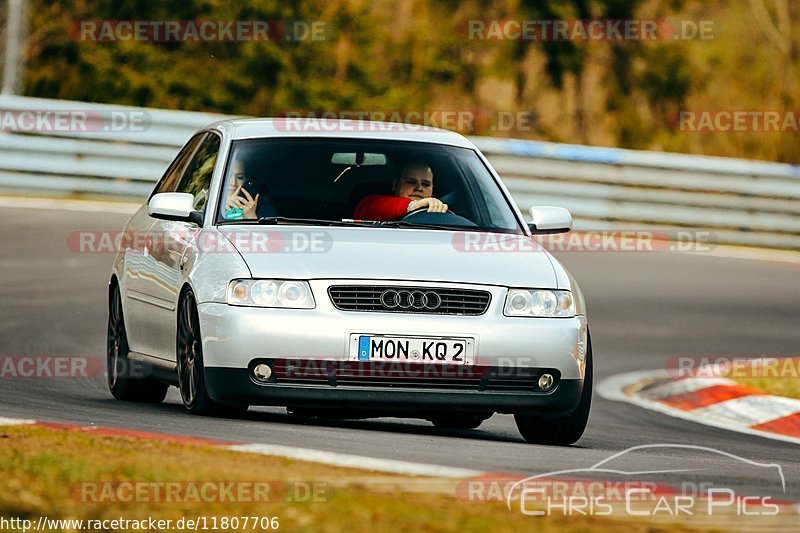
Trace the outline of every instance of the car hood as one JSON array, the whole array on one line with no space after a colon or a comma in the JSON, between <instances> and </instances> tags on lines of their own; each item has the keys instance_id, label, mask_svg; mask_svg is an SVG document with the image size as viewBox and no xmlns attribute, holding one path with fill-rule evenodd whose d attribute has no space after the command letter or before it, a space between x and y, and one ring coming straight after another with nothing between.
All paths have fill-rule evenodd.
<instances>
[{"instance_id":1,"label":"car hood","mask_svg":"<svg viewBox=\"0 0 800 533\"><path fill-rule=\"evenodd\" d=\"M557 279L549 254L529 237L494 233L388 228L271 226L229 226L219 228L245 260L253 276L259 278L315 279L367 279L452 282L527 287L557 288Z\"/></svg>"}]
</instances>

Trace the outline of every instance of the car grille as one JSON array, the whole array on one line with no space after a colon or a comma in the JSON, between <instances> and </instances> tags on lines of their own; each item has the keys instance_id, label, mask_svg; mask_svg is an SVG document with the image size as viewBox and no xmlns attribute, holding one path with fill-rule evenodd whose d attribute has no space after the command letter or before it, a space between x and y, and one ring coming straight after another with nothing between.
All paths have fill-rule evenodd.
<instances>
[{"instance_id":1,"label":"car grille","mask_svg":"<svg viewBox=\"0 0 800 533\"><path fill-rule=\"evenodd\" d=\"M541 392L537 383L541 374L547 372L555 377L555 384L559 381L560 374L556 369L472 366L433 365L416 363L376 363L353 361L330 361L277 359L266 361L273 369L273 383L288 385L350 386L452 390L463 390L505 392Z\"/></svg>"},{"instance_id":2,"label":"car grille","mask_svg":"<svg viewBox=\"0 0 800 533\"><path fill-rule=\"evenodd\" d=\"M389 312L458 315L480 315L486 312L492 295L486 291L455 288L358 285L329 286L328 292L334 307L344 311Z\"/></svg>"}]
</instances>

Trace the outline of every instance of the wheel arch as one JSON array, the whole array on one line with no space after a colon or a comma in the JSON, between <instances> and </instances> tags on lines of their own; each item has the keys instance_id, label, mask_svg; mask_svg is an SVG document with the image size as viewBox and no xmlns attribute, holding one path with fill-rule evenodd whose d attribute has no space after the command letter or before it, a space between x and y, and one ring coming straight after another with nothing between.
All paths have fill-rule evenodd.
<instances>
[{"instance_id":1,"label":"wheel arch","mask_svg":"<svg viewBox=\"0 0 800 533\"><path fill-rule=\"evenodd\" d=\"M189 281L184 281L178 293L178 304L180 304L182 300L188 292L192 292L192 294L196 294L194 289Z\"/></svg>"},{"instance_id":2,"label":"wheel arch","mask_svg":"<svg viewBox=\"0 0 800 533\"><path fill-rule=\"evenodd\" d=\"M115 289L119 287L119 281L116 272L114 272L111 276L108 283L108 292L107 294L109 299L111 298L112 292Z\"/></svg>"},{"instance_id":3,"label":"wheel arch","mask_svg":"<svg viewBox=\"0 0 800 533\"><path fill-rule=\"evenodd\" d=\"M176 330L176 343L177 341L177 333L179 325L180 315L183 302L185 298L188 293L192 293L196 299L196 293L193 287L190 282L186 279L181 286L178 292L178 297L176 303L174 314Z\"/></svg>"}]
</instances>

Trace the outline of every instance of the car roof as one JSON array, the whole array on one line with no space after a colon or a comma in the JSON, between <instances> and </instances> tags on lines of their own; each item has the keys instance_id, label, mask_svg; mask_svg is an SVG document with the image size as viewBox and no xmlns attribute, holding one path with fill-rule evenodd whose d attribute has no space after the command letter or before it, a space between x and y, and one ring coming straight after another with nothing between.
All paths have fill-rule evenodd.
<instances>
[{"instance_id":1,"label":"car roof","mask_svg":"<svg viewBox=\"0 0 800 533\"><path fill-rule=\"evenodd\" d=\"M409 124L360 120L303 118L245 118L225 120L213 123L208 127L223 131L235 140L244 139L281 137L286 138L314 138L369 139L425 142L475 149L475 145L459 133L437 128Z\"/></svg>"}]
</instances>

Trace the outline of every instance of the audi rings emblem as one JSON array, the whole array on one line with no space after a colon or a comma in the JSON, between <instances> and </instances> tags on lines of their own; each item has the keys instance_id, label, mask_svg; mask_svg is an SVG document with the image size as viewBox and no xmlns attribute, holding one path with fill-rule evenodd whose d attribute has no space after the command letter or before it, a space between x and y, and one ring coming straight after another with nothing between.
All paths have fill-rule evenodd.
<instances>
[{"instance_id":1,"label":"audi rings emblem","mask_svg":"<svg viewBox=\"0 0 800 533\"><path fill-rule=\"evenodd\" d=\"M432 311L438 309L441 305L442 301L441 297L434 291L387 289L381 295L380 300L384 307L388 309L410 310L411 309L420 311L425 310Z\"/></svg>"}]
</instances>

